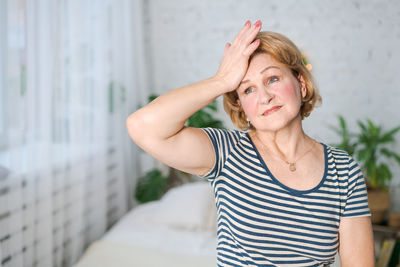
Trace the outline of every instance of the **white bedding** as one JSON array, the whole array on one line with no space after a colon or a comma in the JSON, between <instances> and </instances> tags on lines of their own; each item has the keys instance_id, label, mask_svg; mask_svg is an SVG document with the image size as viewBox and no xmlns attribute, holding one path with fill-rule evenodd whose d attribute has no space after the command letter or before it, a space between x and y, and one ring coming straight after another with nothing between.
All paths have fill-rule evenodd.
<instances>
[{"instance_id":1,"label":"white bedding","mask_svg":"<svg viewBox=\"0 0 400 267\"><path fill-rule=\"evenodd\" d=\"M154 248L147 248L140 246L103 240L93 243L79 262L75 267L155 267L169 266L182 267L190 266L199 267L215 266L216 262L216 258L212 256L204 256L174 252L167 252L163 250L158 250Z\"/></svg>"},{"instance_id":2,"label":"white bedding","mask_svg":"<svg viewBox=\"0 0 400 267\"><path fill-rule=\"evenodd\" d=\"M159 224L146 220L145 213L155 213L158 208L159 203L155 202L140 206L124 216L122 220L105 235L102 240L114 242L118 242L130 245L134 245L161 251L191 255L190 254L206 256L212 256L216 257L216 231L186 231L163 224Z\"/></svg>"},{"instance_id":3,"label":"white bedding","mask_svg":"<svg viewBox=\"0 0 400 267\"><path fill-rule=\"evenodd\" d=\"M90 246L80 260L74 267L123 267L127 266L134 267L170 267L189 266L216 267L216 210L211 190L210 185L204 182L199 182L173 189L166 194L161 201L156 201L138 206L129 212L99 240Z\"/></svg>"}]
</instances>

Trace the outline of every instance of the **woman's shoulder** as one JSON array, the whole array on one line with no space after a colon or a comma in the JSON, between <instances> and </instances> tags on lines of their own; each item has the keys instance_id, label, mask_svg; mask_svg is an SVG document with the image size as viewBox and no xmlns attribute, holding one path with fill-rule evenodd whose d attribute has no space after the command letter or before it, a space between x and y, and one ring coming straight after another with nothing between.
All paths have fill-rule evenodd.
<instances>
[{"instance_id":1,"label":"woman's shoulder","mask_svg":"<svg viewBox=\"0 0 400 267\"><path fill-rule=\"evenodd\" d=\"M340 149L334 146L322 143L325 147L326 146L328 152L332 154L333 157L338 158L351 158L351 157L348 152L342 149Z\"/></svg>"},{"instance_id":2,"label":"woman's shoulder","mask_svg":"<svg viewBox=\"0 0 400 267\"><path fill-rule=\"evenodd\" d=\"M345 167L352 168L358 165L358 164L352 155L351 155L346 151L342 149L330 145L324 144L322 145L326 146L328 154L328 158L330 155L336 163L336 165L341 165L341 167L342 167L347 166Z\"/></svg>"},{"instance_id":3,"label":"woman's shoulder","mask_svg":"<svg viewBox=\"0 0 400 267\"><path fill-rule=\"evenodd\" d=\"M251 147L251 142L249 138L248 133L245 131L227 129L211 128L202 128L208 136L214 145L215 149L219 148L224 150L231 151L231 149L243 149L244 147L248 148Z\"/></svg>"},{"instance_id":4,"label":"woman's shoulder","mask_svg":"<svg viewBox=\"0 0 400 267\"><path fill-rule=\"evenodd\" d=\"M206 128L200 128L204 131L209 135L215 135L227 137L232 138L238 141L239 140L245 138L247 138L247 133L248 132L234 129L228 129L214 128L208 127Z\"/></svg>"}]
</instances>

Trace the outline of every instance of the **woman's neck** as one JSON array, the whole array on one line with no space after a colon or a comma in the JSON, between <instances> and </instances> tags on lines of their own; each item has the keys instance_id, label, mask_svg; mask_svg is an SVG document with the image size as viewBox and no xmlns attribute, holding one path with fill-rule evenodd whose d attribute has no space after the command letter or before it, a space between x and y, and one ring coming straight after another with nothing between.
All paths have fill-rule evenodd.
<instances>
[{"instance_id":1,"label":"woman's neck","mask_svg":"<svg viewBox=\"0 0 400 267\"><path fill-rule=\"evenodd\" d=\"M299 123L295 123L284 128L280 129L276 131L260 130L256 130L250 133L251 138L252 137L253 141L256 140L260 147L264 148L274 155L279 156L283 156L289 161L293 161L312 146L314 141L304 133L301 122Z\"/></svg>"}]
</instances>

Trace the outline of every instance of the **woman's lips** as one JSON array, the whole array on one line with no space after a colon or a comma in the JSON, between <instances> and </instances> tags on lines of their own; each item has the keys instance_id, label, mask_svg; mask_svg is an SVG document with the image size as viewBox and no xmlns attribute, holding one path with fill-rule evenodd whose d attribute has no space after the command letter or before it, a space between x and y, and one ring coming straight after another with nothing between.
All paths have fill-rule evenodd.
<instances>
[{"instance_id":1,"label":"woman's lips","mask_svg":"<svg viewBox=\"0 0 400 267\"><path fill-rule=\"evenodd\" d=\"M282 107L280 106L275 106L271 108L267 110L265 110L262 114L262 116L267 116L277 111Z\"/></svg>"}]
</instances>

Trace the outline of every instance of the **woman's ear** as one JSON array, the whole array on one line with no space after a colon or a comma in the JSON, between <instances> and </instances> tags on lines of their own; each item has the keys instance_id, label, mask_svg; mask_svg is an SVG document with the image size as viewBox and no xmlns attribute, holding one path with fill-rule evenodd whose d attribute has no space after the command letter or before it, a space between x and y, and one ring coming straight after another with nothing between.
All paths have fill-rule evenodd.
<instances>
[{"instance_id":1,"label":"woman's ear","mask_svg":"<svg viewBox=\"0 0 400 267\"><path fill-rule=\"evenodd\" d=\"M307 89L305 80L304 79L303 75L299 74L298 75L298 79L300 86L300 90L302 99L306 97L307 93Z\"/></svg>"},{"instance_id":2,"label":"woman's ear","mask_svg":"<svg viewBox=\"0 0 400 267\"><path fill-rule=\"evenodd\" d=\"M240 108L241 106L241 104L240 99L235 100L237 101L237 104Z\"/></svg>"}]
</instances>

